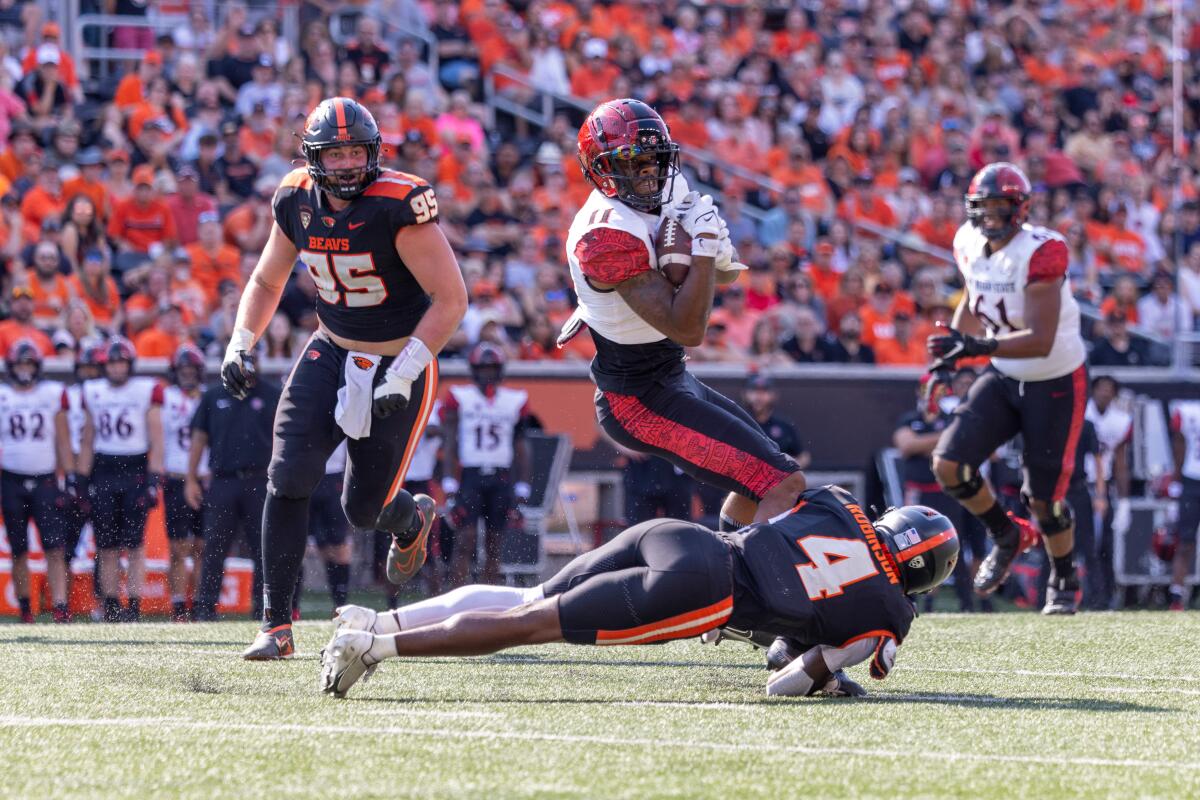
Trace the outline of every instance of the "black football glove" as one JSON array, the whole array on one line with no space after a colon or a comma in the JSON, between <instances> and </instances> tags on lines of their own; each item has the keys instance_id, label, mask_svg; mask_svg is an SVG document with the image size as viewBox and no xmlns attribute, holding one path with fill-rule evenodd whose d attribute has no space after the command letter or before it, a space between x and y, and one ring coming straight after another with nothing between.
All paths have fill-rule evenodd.
<instances>
[{"instance_id":1,"label":"black football glove","mask_svg":"<svg viewBox=\"0 0 1200 800\"><path fill-rule=\"evenodd\" d=\"M999 347L996 339L975 337L947 327L939 326L927 340L927 350L931 357L941 363L937 366L951 367L958 359L990 355Z\"/></svg>"},{"instance_id":2,"label":"black football glove","mask_svg":"<svg viewBox=\"0 0 1200 800\"><path fill-rule=\"evenodd\" d=\"M244 400L257 381L256 357L251 353L239 350L227 353L221 367L221 381L226 390L234 397L239 400Z\"/></svg>"}]
</instances>

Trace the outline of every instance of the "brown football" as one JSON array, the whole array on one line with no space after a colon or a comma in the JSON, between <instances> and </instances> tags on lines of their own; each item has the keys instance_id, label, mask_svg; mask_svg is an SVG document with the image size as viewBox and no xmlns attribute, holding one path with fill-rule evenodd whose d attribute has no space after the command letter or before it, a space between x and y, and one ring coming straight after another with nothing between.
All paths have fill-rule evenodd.
<instances>
[{"instance_id":1,"label":"brown football","mask_svg":"<svg viewBox=\"0 0 1200 800\"><path fill-rule=\"evenodd\" d=\"M666 217L659 227L655 241L657 265L669 282L676 286L682 285L692 262L691 249L691 237L673 217Z\"/></svg>"}]
</instances>

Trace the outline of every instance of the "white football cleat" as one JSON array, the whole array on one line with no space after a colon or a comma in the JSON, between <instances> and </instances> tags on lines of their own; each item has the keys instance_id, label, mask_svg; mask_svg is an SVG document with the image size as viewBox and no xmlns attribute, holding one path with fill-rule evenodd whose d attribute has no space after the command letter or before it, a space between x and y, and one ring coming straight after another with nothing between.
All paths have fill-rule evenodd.
<instances>
[{"instance_id":1,"label":"white football cleat","mask_svg":"<svg viewBox=\"0 0 1200 800\"><path fill-rule=\"evenodd\" d=\"M370 608L354 605L346 605L337 608L335 618L335 633L346 630L366 631L374 633L374 628L378 613Z\"/></svg>"},{"instance_id":2,"label":"white football cleat","mask_svg":"<svg viewBox=\"0 0 1200 800\"><path fill-rule=\"evenodd\" d=\"M361 679L365 682L372 676L377 666L377 662L368 664L366 660L374 640L374 635L366 631L346 630L338 630L330 642L321 652L321 664L320 687L321 691L339 698L344 698L348 690Z\"/></svg>"}]
</instances>

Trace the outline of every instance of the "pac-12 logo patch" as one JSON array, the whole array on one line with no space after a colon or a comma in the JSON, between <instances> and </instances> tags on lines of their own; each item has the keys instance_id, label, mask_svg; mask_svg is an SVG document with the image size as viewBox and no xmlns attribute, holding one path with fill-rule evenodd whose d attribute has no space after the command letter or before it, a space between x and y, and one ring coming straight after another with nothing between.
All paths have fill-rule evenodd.
<instances>
[{"instance_id":1,"label":"pac-12 logo patch","mask_svg":"<svg viewBox=\"0 0 1200 800\"><path fill-rule=\"evenodd\" d=\"M311 223L312 215L311 209L306 206L302 206L300 210L300 219L304 228L307 229Z\"/></svg>"},{"instance_id":2,"label":"pac-12 logo patch","mask_svg":"<svg viewBox=\"0 0 1200 800\"><path fill-rule=\"evenodd\" d=\"M354 364L359 368L365 371L370 369L374 366L374 362L369 359L359 356L354 356L352 359Z\"/></svg>"},{"instance_id":3,"label":"pac-12 logo patch","mask_svg":"<svg viewBox=\"0 0 1200 800\"><path fill-rule=\"evenodd\" d=\"M305 357L309 360L317 360L321 355L320 351L316 349L310 349L306 352Z\"/></svg>"}]
</instances>

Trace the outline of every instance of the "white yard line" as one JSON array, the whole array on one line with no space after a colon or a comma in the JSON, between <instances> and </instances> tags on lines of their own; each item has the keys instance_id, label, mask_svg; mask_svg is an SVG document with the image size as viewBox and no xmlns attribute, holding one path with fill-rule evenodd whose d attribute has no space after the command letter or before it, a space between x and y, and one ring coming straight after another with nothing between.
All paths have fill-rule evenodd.
<instances>
[{"instance_id":1,"label":"white yard line","mask_svg":"<svg viewBox=\"0 0 1200 800\"><path fill-rule=\"evenodd\" d=\"M1200 676L1185 676L1173 674L1147 675L1137 674L1066 671L1040 671L1017 669L955 667L951 668L939 667L927 667L898 664L896 670L953 674L980 674L1059 678L1091 678L1146 681L1181 682L1200 683Z\"/></svg>"},{"instance_id":2,"label":"white yard line","mask_svg":"<svg viewBox=\"0 0 1200 800\"><path fill-rule=\"evenodd\" d=\"M901 759L908 763L917 755L945 761L978 762L988 764L1000 762L1060 767L1064 765L1103 767L1120 767L1153 770L1200 770L1200 762L1190 762L1110 758L972 753L913 749L893 750L879 748L815 747L769 743L739 743L631 738L507 731L436 730L390 726L378 727L343 725L266 724L190 720L182 718L39 718L0 716L0 729L29 727L38 728L68 727L87 728L122 727L173 728L188 730L238 730L269 733L286 732L325 735L407 736L424 738L574 743L646 748L659 747L727 752L770 752L827 756L855 756L869 758Z\"/></svg>"}]
</instances>

